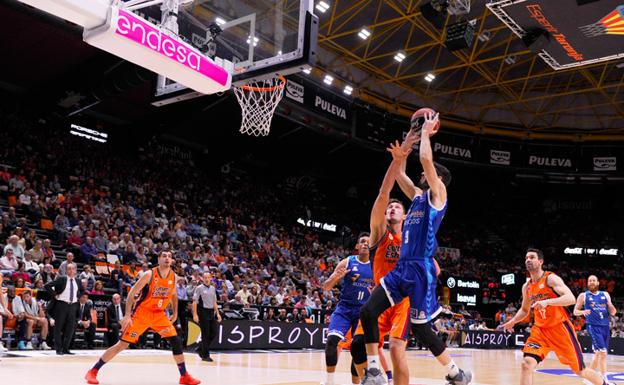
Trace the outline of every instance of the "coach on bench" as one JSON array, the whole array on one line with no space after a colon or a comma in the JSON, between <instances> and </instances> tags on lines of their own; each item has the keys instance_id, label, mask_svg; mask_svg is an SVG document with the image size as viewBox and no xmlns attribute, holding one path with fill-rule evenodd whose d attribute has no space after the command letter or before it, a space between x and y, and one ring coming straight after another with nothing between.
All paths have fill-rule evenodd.
<instances>
[{"instance_id":1,"label":"coach on bench","mask_svg":"<svg viewBox=\"0 0 624 385\"><path fill-rule=\"evenodd\" d=\"M120 333L120 323L123 318L125 314L125 304L122 304L121 300L121 296L118 294L114 294L112 298L112 303L106 308L108 323L108 333L107 337L108 341L108 346L113 346L118 342Z\"/></svg>"},{"instance_id":2,"label":"coach on bench","mask_svg":"<svg viewBox=\"0 0 624 385\"><path fill-rule=\"evenodd\" d=\"M60 276L45 285L45 290L54 297L50 302L49 309L49 313L55 319L54 332L54 345L57 355L72 354L69 350L70 345L72 341L77 322L78 308L78 300L81 294L81 286L76 278L77 270L76 264L69 262L66 266L66 276Z\"/></svg>"}]
</instances>

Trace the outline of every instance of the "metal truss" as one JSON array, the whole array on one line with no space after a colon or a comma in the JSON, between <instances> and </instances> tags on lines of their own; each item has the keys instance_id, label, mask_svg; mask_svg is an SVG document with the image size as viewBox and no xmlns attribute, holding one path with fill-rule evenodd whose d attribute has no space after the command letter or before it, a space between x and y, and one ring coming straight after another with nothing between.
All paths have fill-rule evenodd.
<instances>
[{"instance_id":1,"label":"metal truss","mask_svg":"<svg viewBox=\"0 0 624 385\"><path fill-rule=\"evenodd\" d=\"M358 90L358 97L377 106L408 116L415 107L429 105L443 112L449 118L445 125L461 130L517 137L568 140L624 140L624 97L622 93L624 70L611 61L555 71L524 46L518 37L489 10L482 1L471 3L477 31L472 48L451 52L444 47L445 32L430 25L421 14L418 7L428 0L332 0L332 9L321 16L319 46L327 55L320 55L319 70L337 75ZM363 27L372 33L366 41L357 37ZM408 58L399 63L393 57L400 51ZM430 73L436 76L435 81L429 84L423 77ZM447 23L455 21L453 16L447 16ZM581 116L584 123L577 127Z\"/></svg>"}]
</instances>

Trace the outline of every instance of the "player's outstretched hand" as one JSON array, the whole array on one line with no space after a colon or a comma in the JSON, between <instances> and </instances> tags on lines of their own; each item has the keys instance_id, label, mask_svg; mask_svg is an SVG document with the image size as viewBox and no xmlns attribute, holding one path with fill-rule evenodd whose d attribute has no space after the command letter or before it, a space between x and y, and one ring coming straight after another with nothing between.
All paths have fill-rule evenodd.
<instances>
[{"instance_id":1,"label":"player's outstretched hand","mask_svg":"<svg viewBox=\"0 0 624 385\"><path fill-rule=\"evenodd\" d=\"M401 146L398 141L394 141L396 142L390 144L390 147L387 148L387 151L390 152L394 160L400 161L404 159L410 154L412 150L412 146L406 147L405 148L402 144Z\"/></svg>"},{"instance_id":2,"label":"player's outstretched hand","mask_svg":"<svg viewBox=\"0 0 624 385\"><path fill-rule=\"evenodd\" d=\"M438 127L439 121L439 113L436 112L435 114L427 113L424 115L425 119L422 130L423 134L421 135L427 135L427 137L430 137L435 134L436 127Z\"/></svg>"},{"instance_id":3,"label":"player's outstretched hand","mask_svg":"<svg viewBox=\"0 0 624 385\"><path fill-rule=\"evenodd\" d=\"M512 333L514 330L515 323L511 321L508 322L502 325L502 327L503 331Z\"/></svg>"},{"instance_id":4,"label":"player's outstretched hand","mask_svg":"<svg viewBox=\"0 0 624 385\"><path fill-rule=\"evenodd\" d=\"M586 317L587 316L591 314L591 310L589 309L585 310L583 310L582 313L582 315Z\"/></svg>"}]
</instances>

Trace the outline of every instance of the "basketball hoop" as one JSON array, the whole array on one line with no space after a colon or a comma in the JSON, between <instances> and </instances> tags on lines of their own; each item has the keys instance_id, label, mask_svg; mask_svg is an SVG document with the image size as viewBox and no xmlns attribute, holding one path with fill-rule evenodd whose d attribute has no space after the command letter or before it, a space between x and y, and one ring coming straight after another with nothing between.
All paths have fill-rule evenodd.
<instances>
[{"instance_id":1,"label":"basketball hoop","mask_svg":"<svg viewBox=\"0 0 624 385\"><path fill-rule=\"evenodd\" d=\"M257 136L267 136L270 131L270 127L273 115L278 104L281 101L286 81L285 77L281 75L277 77L259 81L252 82L246 85L234 87L234 91L242 110L242 120L240 129L240 133Z\"/></svg>"}]
</instances>

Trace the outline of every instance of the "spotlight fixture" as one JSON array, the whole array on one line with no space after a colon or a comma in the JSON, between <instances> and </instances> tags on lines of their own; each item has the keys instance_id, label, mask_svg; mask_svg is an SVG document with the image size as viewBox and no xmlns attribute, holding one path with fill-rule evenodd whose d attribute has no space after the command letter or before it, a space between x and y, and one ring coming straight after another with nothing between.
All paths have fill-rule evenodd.
<instances>
[{"instance_id":1,"label":"spotlight fixture","mask_svg":"<svg viewBox=\"0 0 624 385\"><path fill-rule=\"evenodd\" d=\"M351 95L353 91L353 88L351 86L347 85L346 85L343 92L347 95Z\"/></svg>"},{"instance_id":2,"label":"spotlight fixture","mask_svg":"<svg viewBox=\"0 0 624 385\"><path fill-rule=\"evenodd\" d=\"M425 19L437 28L442 29L444 25L447 13L448 5L448 0L431 0L430 2L420 6L420 10Z\"/></svg>"},{"instance_id":3,"label":"spotlight fixture","mask_svg":"<svg viewBox=\"0 0 624 385\"><path fill-rule=\"evenodd\" d=\"M436 76L430 73L428 73L425 77L425 79L426 81L431 83L436 77Z\"/></svg>"},{"instance_id":4,"label":"spotlight fixture","mask_svg":"<svg viewBox=\"0 0 624 385\"><path fill-rule=\"evenodd\" d=\"M400 52L394 56L394 60L395 60L400 63L401 62L406 58L406 55L404 53Z\"/></svg>"},{"instance_id":5,"label":"spotlight fixture","mask_svg":"<svg viewBox=\"0 0 624 385\"><path fill-rule=\"evenodd\" d=\"M462 49L471 47L473 42L475 31L473 24L466 20L462 20L455 23L448 25L446 29L446 35L445 44L447 48L451 51L461 50Z\"/></svg>"},{"instance_id":6,"label":"spotlight fixture","mask_svg":"<svg viewBox=\"0 0 624 385\"><path fill-rule=\"evenodd\" d=\"M324 83L328 85L331 85L334 79L331 75L326 75L324 79Z\"/></svg>"},{"instance_id":7,"label":"spotlight fixture","mask_svg":"<svg viewBox=\"0 0 624 385\"><path fill-rule=\"evenodd\" d=\"M370 38L371 32L369 31L365 28L363 28L358 34L358 35L361 39L366 40L369 36Z\"/></svg>"},{"instance_id":8,"label":"spotlight fixture","mask_svg":"<svg viewBox=\"0 0 624 385\"><path fill-rule=\"evenodd\" d=\"M330 7L330 6L327 2L323 1L319 1L321 2L317 3L316 8L318 10L322 13L325 13Z\"/></svg>"},{"instance_id":9,"label":"spotlight fixture","mask_svg":"<svg viewBox=\"0 0 624 385\"><path fill-rule=\"evenodd\" d=\"M226 23L227 22L223 19L219 17L218 16L215 20L216 24L220 26Z\"/></svg>"},{"instance_id":10,"label":"spotlight fixture","mask_svg":"<svg viewBox=\"0 0 624 385\"><path fill-rule=\"evenodd\" d=\"M304 73L308 75L311 73L311 68L307 68L303 70Z\"/></svg>"},{"instance_id":11,"label":"spotlight fixture","mask_svg":"<svg viewBox=\"0 0 624 385\"><path fill-rule=\"evenodd\" d=\"M254 47L257 46L258 42L259 42L259 38L255 37L253 39L253 45ZM247 44L251 44L251 36L249 36L246 42Z\"/></svg>"}]
</instances>

